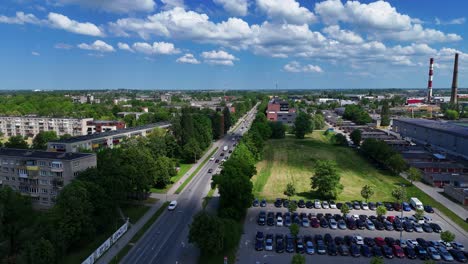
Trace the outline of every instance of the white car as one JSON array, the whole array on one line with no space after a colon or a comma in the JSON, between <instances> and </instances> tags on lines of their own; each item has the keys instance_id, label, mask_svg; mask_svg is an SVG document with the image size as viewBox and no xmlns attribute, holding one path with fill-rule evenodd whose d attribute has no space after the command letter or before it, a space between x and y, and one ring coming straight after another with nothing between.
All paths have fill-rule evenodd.
<instances>
[{"instance_id":1,"label":"white car","mask_svg":"<svg viewBox=\"0 0 468 264\"><path fill-rule=\"evenodd\" d=\"M214 161L215 159L215 157L211 157L210 160L210 161Z\"/></svg>"},{"instance_id":2,"label":"white car","mask_svg":"<svg viewBox=\"0 0 468 264\"><path fill-rule=\"evenodd\" d=\"M322 208L325 209L329 209L329 205L327 201L323 201L322 204Z\"/></svg>"},{"instance_id":3,"label":"white car","mask_svg":"<svg viewBox=\"0 0 468 264\"><path fill-rule=\"evenodd\" d=\"M279 216L277 219L277 221L276 225L279 226L283 226L283 221L282 217Z\"/></svg>"},{"instance_id":4,"label":"white car","mask_svg":"<svg viewBox=\"0 0 468 264\"><path fill-rule=\"evenodd\" d=\"M353 238L353 242L354 242L358 245L364 245L364 242L362 237L358 235L355 235Z\"/></svg>"},{"instance_id":5,"label":"white car","mask_svg":"<svg viewBox=\"0 0 468 264\"><path fill-rule=\"evenodd\" d=\"M171 201L168 207L168 210L172 211L173 210L177 207L177 201L173 200L175 201Z\"/></svg>"},{"instance_id":6,"label":"white car","mask_svg":"<svg viewBox=\"0 0 468 264\"><path fill-rule=\"evenodd\" d=\"M365 210L369 210L368 204L366 202L362 202L361 205L362 209Z\"/></svg>"},{"instance_id":7,"label":"white car","mask_svg":"<svg viewBox=\"0 0 468 264\"><path fill-rule=\"evenodd\" d=\"M314 205L315 209L321 209L322 208L319 200L316 199L314 202Z\"/></svg>"}]
</instances>

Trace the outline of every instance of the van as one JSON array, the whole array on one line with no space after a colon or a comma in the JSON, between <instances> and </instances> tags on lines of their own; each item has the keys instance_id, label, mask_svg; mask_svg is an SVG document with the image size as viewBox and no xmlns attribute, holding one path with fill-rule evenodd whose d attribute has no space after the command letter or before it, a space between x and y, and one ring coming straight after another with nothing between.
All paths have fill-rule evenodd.
<instances>
[{"instance_id":1,"label":"van","mask_svg":"<svg viewBox=\"0 0 468 264\"><path fill-rule=\"evenodd\" d=\"M424 208L422 202L417 198L413 197L410 199L410 203L412 207L416 210L424 210Z\"/></svg>"}]
</instances>

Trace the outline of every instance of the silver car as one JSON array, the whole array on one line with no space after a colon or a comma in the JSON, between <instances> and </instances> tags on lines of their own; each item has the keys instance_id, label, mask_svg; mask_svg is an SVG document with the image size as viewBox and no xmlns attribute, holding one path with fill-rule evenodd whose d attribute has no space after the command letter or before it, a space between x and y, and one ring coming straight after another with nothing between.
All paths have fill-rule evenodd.
<instances>
[{"instance_id":1,"label":"silver car","mask_svg":"<svg viewBox=\"0 0 468 264\"><path fill-rule=\"evenodd\" d=\"M322 204L322 208L325 209L329 209L329 205L327 201L323 201Z\"/></svg>"},{"instance_id":2,"label":"silver car","mask_svg":"<svg viewBox=\"0 0 468 264\"><path fill-rule=\"evenodd\" d=\"M338 225L335 219L331 218L329 222L329 225L331 229L337 229L338 227Z\"/></svg>"},{"instance_id":3,"label":"silver car","mask_svg":"<svg viewBox=\"0 0 468 264\"><path fill-rule=\"evenodd\" d=\"M316 199L314 202L314 205L315 209L321 209L322 208L319 200Z\"/></svg>"}]
</instances>

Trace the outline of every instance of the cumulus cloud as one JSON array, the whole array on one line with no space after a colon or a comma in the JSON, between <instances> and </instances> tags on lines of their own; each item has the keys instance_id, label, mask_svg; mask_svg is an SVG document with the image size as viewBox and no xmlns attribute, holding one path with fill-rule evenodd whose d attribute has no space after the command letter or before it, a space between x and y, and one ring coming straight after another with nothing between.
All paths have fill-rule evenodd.
<instances>
[{"instance_id":1,"label":"cumulus cloud","mask_svg":"<svg viewBox=\"0 0 468 264\"><path fill-rule=\"evenodd\" d=\"M177 7L185 8L185 5L184 0L161 0L162 4L163 2L163 7L165 10L169 10L174 8Z\"/></svg>"},{"instance_id":2,"label":"cumulus cloud","mask_svg":"<svg viewBox=\"0 0 468 264\"><path fill-rule=\"evenodd\" d=\"M9 17L2 15L0 15L0 23L13 24L41 24L42 22L41 20L37 18L34 14L26 14L23 12L16 12L15 16L13 17Z\"/></svg>"},{"instance_id":3,"label":"cumulus cloud","mask_svg":"<svg viewBox=\"0 0 468 264\"><path fill-rule=\"evenodd\" d=\"M284 66L283 68L286 72L301 73L299 72L306 73L322 73L323 71L320 66L308 64L306 65L302 65L298 62L296 61L292 61Z\"/></svg>"},{"instance_id":4,"label":"cumulus cloud","mask_svg":"<svg viewBox=\"0 0 468 264\"><path fill-rule=\"evenodd\" d=\"M58 43L54 45L54 48L59 49L69 50L73 48L73 46L69 44L63 43Z\"/></svg>"},{"instance_id":5,"label":"cumulus cloud","mask_svg":"<svg viewBox=\"0 0 468 264\"><path fill-rule=\"evenodd\" d=\"M181 57L176 60L176 62L180 63L195 64L200 64L200 61L199 61L195 58L193 54L187 53Z\"/></svg>"},{"instance_id":6,"label":"cumulus cloud","mask_svg":"<svg viewBox=\"0 0 468 264\"><path fill-rule=\"evenodd\" d=\"M364 41L361 36L351 31L339 29L341 28L337 25L333 25L327 27L323 29L323 32L327 34L330 37L344 43L353 44L358 44L363 42Z\"/></svg>"},{"instance_id":7,"label":"cumulus cloud","mask_svg":"<svg viewBox=\"0 0 468 264\"><path fill-rule=\"evenodd\" d=\"M312 23L316 21L316 17L311 11L306 8L301 6L296 0L257 0L256 2L259 10L267 14L270 19L283 21L283 20L289 23L299 24Z\"/></svg>"},{"instance_id":8,"label":"cumulus cloud","mask_svg":"<svg viewBox=\"0 0 468 264\"><path fill-rule=\"evenodd\" d=\"M112 46L103 41L99 40L96 40L96 41L90 44L82 43L76 46L78 47L78 48L86 50L89 50L101 52L114 52L115 50Z\"/></svg>"},{"instance_id":9,"label":"cumulus cloud","mask_svg":"<svg viewBox=\"0 0 468 264\"><path fill-rule=\"evenodd\" d=\"M389 3L381 0L367 4L362 4L358 1L348 1L344 4L339 0L328 0L321 2L315 4L315 11L320 17L323 22L330 25L336 25L340 22L348 23L357 30L368 33L377 39L388 39L400 41L438 42L458 41L462 38L459 35L453 34L446 34L440 31L432 29L424 29L421 24L419 19L415 19L405 14L401 14Z\"/></svg>"},{"instance_id":10,"label":"cumulus cloud","mask_svg":"<svg viewBox=\"0 0 468 264\"><path fill-rule=\"evenodd\" d=\"M179 49L175 48L174 44L165 42L154 42L152 45L148 43L142 42L137 42L132 45L132 47L135 51L149 55L163 54L165 55L176 54L181 53Z\"/></svg>"},{"instance_id":11,"label":"cumulus cloud","mask_svg":"<svg viewBox=\"0 0 468 264\"><path fill-rule=\"evenodd\" d=\"M214 51L202 52L201 57L204 58L204 62L210 64L220 65L233 66L234 64L234 60L238 60L235 56L225 51L221 50L217 51L213 50Z\"/></svg>"},{"instance_id":12,"label":"cumulus cloud","mask_svg":"<svg viewBox=\"0 0 468 264\"><path fill-rule=\"evenodd\" d=\"M64 5L67 4L75 4L89 8L98 9L107 12L118 13L141 12L149 12L153 11L156 5L154 0L111 0L113 1L105 0L55 0L56 3Z\"/></svg>"},{"instance_id":13,"label":"cumulus cloud","mask_svg":"<svg viewBox=\"0 0 468 264\"><path fill-rule=\"evenodd\" d=\"M220 5L228 12L233 15L240 16L246 16L248 11L248 4L247 0L213 0L214 3Z\"/></svg>"},{"instance_id":14,"label":"cumulus cloud","mask_svg":"<svg viewBox=\"0 0 468 264\"><path fill-rule=\"evenodd\" d=\"M133 53L134 51L129 45L125 43L119 42L117 45L120 50L125 50Z\"/></svg>"}]
</instances>

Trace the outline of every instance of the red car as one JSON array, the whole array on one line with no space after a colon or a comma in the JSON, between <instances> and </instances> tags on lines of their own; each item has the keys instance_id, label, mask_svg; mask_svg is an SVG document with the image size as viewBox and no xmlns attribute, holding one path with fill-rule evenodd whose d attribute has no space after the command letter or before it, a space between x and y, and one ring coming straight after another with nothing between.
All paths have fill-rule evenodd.
<instances>
[{"instance_id":1,"label":"red car","mask_svg":"<svg viewBox=\"0 0 468 264\"><path fill-rule=\"evenodd\" d=\"M403 249L398 245L393 245L392 247L394 255L399 258L404 258L405 256Z\"/></svg>"},{"instance_id":2,"label":"red car","mask_svg":"<svg viewBox=\"0 0 468 264\"><path fill-rule=\"evenodd\" d=\"M376 237L374 240L376 244L376 245L381 246L386 245L386 244L385 240L381 237Z\"/></svg>"},{"instance_id":3,"label":"red car","mask_svg":"<svg viewBox=\"0 0 468 264\"><path fill-rule=\"evenodd\" d=\"M317 218L315 218L315 217L311 219L310 222L310 226L315 227L313 228L317 228L321 225L320 224Z\"/></svg>"},{"instance_id":4,"label":"red car","mask_svg":"<svg viewBox=\"0 0 468 264\"><path fill-rule=\"evenodd\" d=\"M387 220L392 223L394 222L395 218L395 216L387 216Z\"/></svg>"}]
</instances>

